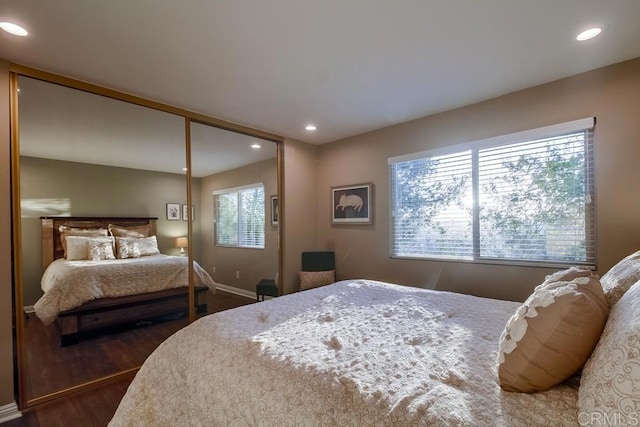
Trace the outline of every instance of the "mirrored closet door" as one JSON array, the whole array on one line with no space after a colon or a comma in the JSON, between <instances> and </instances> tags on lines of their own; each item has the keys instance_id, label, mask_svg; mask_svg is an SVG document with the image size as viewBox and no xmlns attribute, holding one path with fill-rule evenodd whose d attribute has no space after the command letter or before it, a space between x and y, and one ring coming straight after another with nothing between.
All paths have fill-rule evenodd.
<instances>
[{"instance_id":1,"label":"mirrored closet door","mask_svg":"<svg viewBox=\"0 0 640 427\"><path fill-rule=\"evenodd\" d=\"M281 137L101 87L17 65L12 65L12 166L15 298L18 351L17 361L20 408L31 407L132 374L164 339L208 311L206 306L218 286L236 293L251 295L260 279L277 277L282 266L281 221L277 213L283 202L278 196L283 180L283 141ZM74 310L42 295L70 294L76 283L88 284L84 270L75 269L75 278L58 281L67 285L52 293L51 279L61 276L49 268L61 260L100 266L104 260L117 264L125 253L124 262L136 262L143 254L169 258L186 266L179 273L163 274L161 266L151 272L180 285L175 296L168 288L148 306L149 290L139 295L125 292L116 302L99 293L84 299L80 307ZM231 212L223 202L233 190L242 190L236 201L257 210ZM132 286L129 279L112 286L114 290ZM195 286L199 276L211 279L205 286ZM103 231L114 238L105 244ZM110 258L108 247L112 247L114 260ZM117 321L122 318L128 320L126 326ZM74 242L65 248L62 242Z\"/></svg>"},{"instance_id":2,"label":"mirrored closet door","mask_svg":"<svg viewBox=\"0 0 640 427\"><path fill-rule=\"evenodd\" d=\"M194 241L193 254L194 259L212 273L218 288L242 295L252 295L258 282L262 279L276 279L279 269L278 175L278 145L272 141L227 130L196 122L191 122L191 159L192 175L191 188L196 216L202 220L194 222L193 237Z\"/></svg>"},{"instance_id":3,"label":"mirrored closet door","mask_svg":"<svg viewBox=\"0 0 640 427\"><path fill-rule=\"evenodd\" d=\"M181 207L187 203L185 166L184 117L28 77L19 76L21 253L22 257L22 294L26 313L24 324L24 387L28 401L139 366L157 345L188 322L188 317L118 330L111 328L77 337L73 343L62 343L59 323L47 324L59 309L60 300L52 298L40 302L38 316L33 308L43 296L42 286L61 286L61 293L71 292L72 283L57 283L52 273L43 280L43 273L53 259L45 259L58 242L47 237L43 224L49 218L112 218L114 223L120 218L151 218L159 252L176 256L180 249L175 246L176 237L187 236L187 223L181 219L181 210L174 221L167 210L171 203ZM95 228L107 229L107 223ZM77 221L78 228L88 228ZM181 280L187 284L186 274Z\"/></svg>"}]
</instances>

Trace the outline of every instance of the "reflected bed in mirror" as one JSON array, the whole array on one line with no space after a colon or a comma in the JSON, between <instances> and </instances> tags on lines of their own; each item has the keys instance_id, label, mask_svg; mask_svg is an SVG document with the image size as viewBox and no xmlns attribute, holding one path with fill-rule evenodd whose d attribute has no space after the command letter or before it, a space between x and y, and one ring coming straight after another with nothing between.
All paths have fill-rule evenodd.
<instances>
[{"instance_id":1,"label":"reflected bed in mirror","mask_svg":"<svg viewBox=\"0 0 640 427\"><path fill-rule=\"evenodd\" d=\"M255 301L254 290L258 279L276 277L282 265L281 227L271 221L268 196L277 196L282 182L282 137L226 122L148 100L21 66L12 65L12 91L17 102L11 111L20 131L12 134L13 192L16 310L25 314L16 318L18 353L18 380L20 408L27 408L129 376L136 370L155 348L169 336L195 319L195 292L187 292L189 315L161 322L137 319L133 328L111 323L104 334L74 326L88 320L71 314L71 328L58 318L64 313L50 315L54 322L47 328L34 311L34 306L44 295L41 285L43 273L56 257L58 236L54 236L57 225L45 233L51 235L43 252L41 217L85 218L156 218L156 245L162 254L179 256L182 247L187 255L181 260L197 263L215 279L219 275L225 293L206 290L208 313ZM259 221L264 237L264 246L261 250L216 246L213 241L213 191L237 186L248 178L263 188L264 210ZM75 345L60 346L60 331L53 324L60 324L62 329L80 338ZM167 205L179 207L189 215L165 216ZM109 323L105 317L121 317L121 312L106 312L99 315L97 324ZM64 308L63 312L83 309L104 302L84 301L82 307ZM188 237L188 247L175 246L178 237ZM226 300L240 297L240 302Z\"/></svg>"},{"instance_id":2,"label":"reflected bed in mirror","mask_svg":"<svg viewBox=\"0 0 640 427\"><path fill-rule=\"evenodd\" d=\"M173 244L175 237L187 235L187 223L182 221L166 221L164 213L166 203L174 202L183 204L187 202L187 182L183 169L186 161L183 117L76 89L27 77L19 76L20 182L22 278L21 289L25 310L28 314L24 323L23 395L27 402L37 402L54 393L137 368L162 341L189 322L189 317L182 315L168 322L151 322L146 314L134 322L134 328L122 327L121 321L129 316L127 312L97 309L84 316L73 312L82 308L66 306L62 321L56 312L46 315L48 326L35 314L34 307L43 296L42 279L46 267L62 255L58 226L63 225L72 228L108 228L110 221L123 226L122 217L159 218L152 221L158 249L162 254L179 255ZM100 224L73 223L73 217L103 217ZM43 217L65 217L47 230L41 223ZM81 338L76 345L61 347L61 333L71 341Z\"/></svg>"},{"instance_id":3,"label":"reflected bed in mirror","mask_svg":"<svg viewBox=\"0 0 640 427\"><path fill-rule=\"evenodd\" d=\"M166 319L188 315L188 260L180 256L161 254L157 245L156 232L157 218L119 218L42 217L43 289L45 293L34 305L35 313L45 326L56 323L61 336L62 346L74 343L89 332L101 332L105 334L115 329L131 326L156 323ZM206 291L215 292L215 284L209 274L194 262L194 281L197 305L200 312L206 312Z\"/></svg>"}]
</instances>

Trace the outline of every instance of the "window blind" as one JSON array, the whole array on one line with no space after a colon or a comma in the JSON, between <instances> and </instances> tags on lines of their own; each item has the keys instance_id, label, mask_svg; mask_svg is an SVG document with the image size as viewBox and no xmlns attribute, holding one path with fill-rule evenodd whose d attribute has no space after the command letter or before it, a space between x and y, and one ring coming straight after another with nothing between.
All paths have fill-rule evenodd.
<instances>
[{"instance_id":1,"label":"window blind","mask_svg":"<svg viewBox=\"0 0 640 427\"><path fill-rule=\"evenodd\" d=\"M214 230L214 243L218 246L231 246L251 248L264 248L265 208L264 187L261 183L248 186L216 191L214 195L215 223Z\"/></svg>"},{"instance_id":2,"label":"window blind","mask_svg":"<svg viewBox=\"0 0 640 427\"><path fill-rule=\"evenodd\" d=\"M502 262L515 261L548 264L578 264L595 265L595 214L593 140L594 119L586 119L460 145L449 150L418 153L389 159L391 195L391 257L484 260Z\"/></svg>"}]
</instances>

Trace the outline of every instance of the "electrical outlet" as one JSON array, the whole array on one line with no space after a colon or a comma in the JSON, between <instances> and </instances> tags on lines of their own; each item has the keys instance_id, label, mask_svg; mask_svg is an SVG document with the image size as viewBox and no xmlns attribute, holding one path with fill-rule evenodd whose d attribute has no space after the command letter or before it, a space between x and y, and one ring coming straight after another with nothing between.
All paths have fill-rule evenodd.
<instances>
[{"instance_id":1,"label":"electrical outlet","mask_svg":"<svg viewBox=\"0 0 640 427\"><path fill-rule=\"evenodd\" d=\"M212 268L212 272L215 273L216 272L216 268L214 265Z\"/></svg>"},{"instance_id":2,"label":"electrical outlet","mask_svg":"<svg viewBox=\"0 0 640 427\"><path fill-rule=\"evenodd\" d=\"M239 279L240 277L240 272L238 271L236 271L236 279Z\"/></svg>"}]
</instances>

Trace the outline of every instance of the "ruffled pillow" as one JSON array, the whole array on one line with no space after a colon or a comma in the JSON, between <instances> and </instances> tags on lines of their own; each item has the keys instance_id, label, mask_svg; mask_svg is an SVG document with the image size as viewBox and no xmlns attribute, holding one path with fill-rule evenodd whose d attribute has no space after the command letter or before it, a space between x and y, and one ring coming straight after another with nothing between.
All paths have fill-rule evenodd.
<instances>
[{"instance_id":1,"label":"ruffled pillow","mask_svg":"<svg viewBox=\"0 0 640 427\"><path fill-rule=\"evenodd\" d=\"M508 321L500 339L498 355L498 374L500 386L507 391L532 393L545 390L565 380L579 370L584 364L597 343L607 318L609 309L599 280L595 277L580 277L568 282L551 282L538 286L534 292Z\"/></svg>"}]
</instances>

